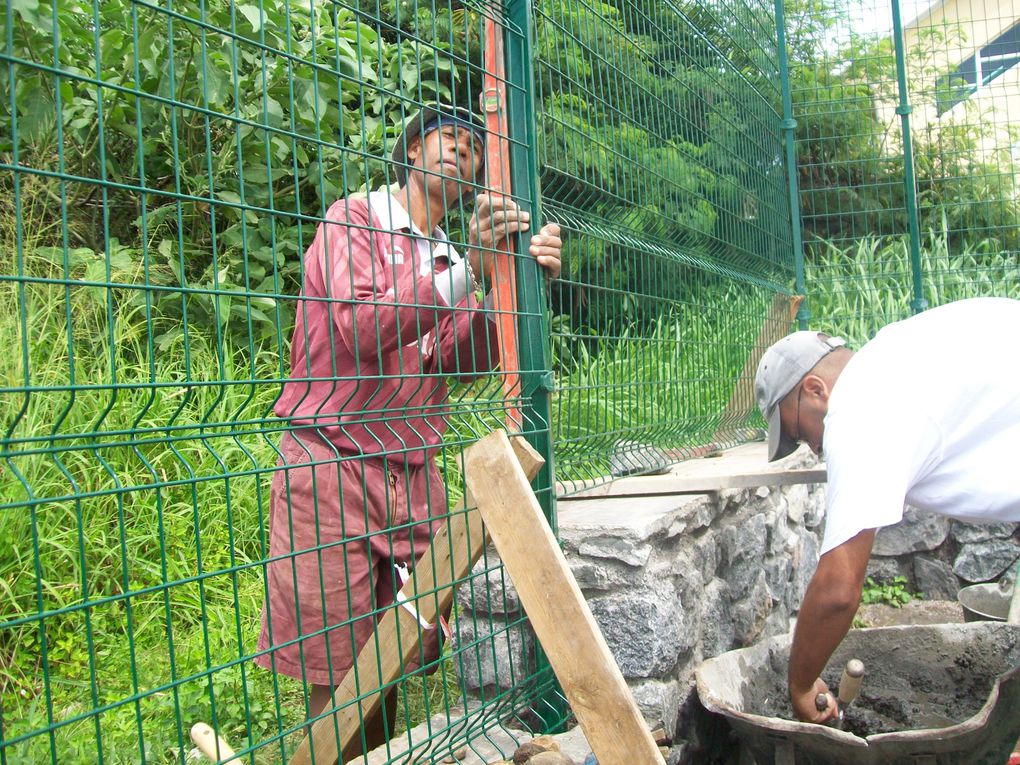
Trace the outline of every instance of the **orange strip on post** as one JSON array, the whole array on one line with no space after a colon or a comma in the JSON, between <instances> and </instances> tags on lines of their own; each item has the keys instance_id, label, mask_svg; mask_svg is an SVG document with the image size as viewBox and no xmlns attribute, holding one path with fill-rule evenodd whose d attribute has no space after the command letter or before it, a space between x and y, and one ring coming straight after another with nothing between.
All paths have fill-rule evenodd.
<instances>
[{"instance_id":1,"label":"orange strip on post","mask_svg":"<svg viewBox=\"0 0 1020 765\"><path fill-rule=\"evenodd\" d=\"M487 133L486 156L487 187L490 194L507 198L512 194L506 104L503 32L497 3L490 5L493 15L486 20L486 44L485 48L482 105L485 115ZM494 281L493 290L494 305L497 312L497 334L500 350L500 362L503 375L503 393L509 403L521 395L517 335L515 263L510 238L505 237L494 244L496 252L493 274ZM507 404L507 424L510 431L521 431L523 426L520 410L516 405Z\"/></svg>"}]
</instances>

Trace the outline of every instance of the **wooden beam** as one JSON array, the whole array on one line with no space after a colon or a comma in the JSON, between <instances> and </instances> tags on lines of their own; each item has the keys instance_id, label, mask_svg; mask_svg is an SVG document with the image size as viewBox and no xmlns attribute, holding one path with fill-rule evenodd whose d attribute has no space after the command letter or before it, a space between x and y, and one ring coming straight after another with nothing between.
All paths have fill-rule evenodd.
<instances>
[{"instance_id":1,"label":"wooden beam","mask_svg":"<svg viewBox=\"0 0 1020 765\"><path fill-rule=\"evenodd\" d=\"M339 756L359 735L361 721L374 713L381 705L381 690L398 679L407 663L419 652L422 626L405 607L392 607L378 623L375 637L362 648L354 665L335 690L330 707L334 712L315 721L309 734L301 743L289 761L293 765L311 765L313 749L316 765L328 765L336 762ZM466 504L462 501L415 565L411 577L399 591L426 622L436 625L440 615L449 611L454 595L453 583L467 577L484 550L487 538L477 509L464 510ZM515 437L511 448L512 460L527 482L533 479L545 461L522 437Z\"/></svg>"},{"instance_id":2,"label":"wooden beam","mask_svg":"<svg viewBox=\"0 0 1020 765\"><path fill-rule=\"evenodd\" d=\"M476 503L533 628L600 765L661 765L664 761L552 533L526 477L514 457L505 431L494 431L469 449L465 458L465 479L472 501Z\"/></svg>"},{"instance_id":3,"label":"wooden beam","mask_svg":"<svg viewBox=\"0 0 1020 765\"><path fill-rule=\"evenodd\" d=\"M768 313L729 399L724 409L718 426L712 440L716 443L724 443L732 438L732 434L735 428L743 425L742 415L754 410L757 405L754 393L754 379L759 362L766 349L786 335L804 297L799 295L791 296L783 294L777 294Z\"/></svg>"},{"instance_id":4,"label":"wooden beam","mask_svg":"<svg viewBox=\"0 0 1020 765\"><path fill-rule=\"evenodd\" d=\"M650 476L637 476L619 479L578 490L565 485L560 486L563 491L572 491L567 495L558 497L558 501L611 497L654 496L709 493L730 489L737 489L823 483L827 481L826 469L822 467L740 473L724 475L688 476L672 475Z\"/></svg>"}]
</instances>

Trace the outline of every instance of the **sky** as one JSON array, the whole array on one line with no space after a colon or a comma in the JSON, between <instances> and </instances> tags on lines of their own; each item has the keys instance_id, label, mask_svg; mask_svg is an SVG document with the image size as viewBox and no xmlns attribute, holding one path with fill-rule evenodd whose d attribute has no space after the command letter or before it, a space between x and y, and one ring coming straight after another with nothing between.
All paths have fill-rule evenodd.
<instances>
[{"instance_id":1,"label":"sky","mask_svg":"<svg viewBox=\"0 0 1020 765\"><path fill-rule=\"evenodd\" d=\"M850 21L855 30L860 34L871 33L886 35L891 31L892 25L891 0L884 2L880 0L868 0L864 2L857 2L851 0L848 4L850 8ZM933 4L933 0L900 0L901 19L904 25L908 24L929 7Z\"/></svg>"}]
</instances>

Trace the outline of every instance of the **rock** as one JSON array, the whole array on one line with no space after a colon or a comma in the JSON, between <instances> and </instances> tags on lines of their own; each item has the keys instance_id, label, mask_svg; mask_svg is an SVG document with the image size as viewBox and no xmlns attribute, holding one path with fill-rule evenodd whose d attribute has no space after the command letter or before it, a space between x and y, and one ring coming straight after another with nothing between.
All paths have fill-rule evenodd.
<instances>
[{"instance_id":1,"label":"rock","mask_svg":"<svg viewBox=\"0 0 1020 765\"><path fill-rule=\"evenodd\" d=\"M1007 539L1012 536L1017 524L1011 523L975 524L953 521L951 533L954 539L963 544L988 541L992 539Z\"/></svg>"},{"instance_id":2,"label":"rock","mask_svg":"<svg viewBox=\"0 0 1020 765\"><path fill-rule=\"evenodd\" d=\"M807 500L808 494L806 486L799 485L788 487L784 487L782 491L785 502L786 500L787 516L788 520L793 523L798 525L805 522L805 517L809 510Z\"/></svg>"},{"instance_id":3,"label":"rock","mask_svg":"<svg viewBox=\"0 0 1020 765\"><path fill-rule=\"evenodd\" d=\"M457 589L457 601L463 609L478 613L505 616L514 616L520 612L520 600L509 576L498 564L498 560L486 555L473 568L470 580Z\"/></svg>"},{"instance_id":4,"label":"rock","mask_svg":"<svg viewBox=\"0 0 1020 765\"><path fill-rule=\"evenodd\" d=\"M560 753L560 746L551 736L541 736L519 746L514 753L512 758L514 765L522 765L533 760L536 755L543 753Z\"/></svg>"},{"instance_id":5,"label":"rock","mask_svg":"<svg viewBox=\"0 0 1020 765\"><path fill-rule=\"evenodd\" d=\"M733 598L738 600L748 594L757 581L761 571L761 563L765 558L767 539L767 532L764 514L760 513L742 523L729 526L720 534L721 564L728 569L725 578L730 585Z\"/></svg>"},{"instance_id":6,"label":"rock","mask_svg":"<svg viewBox=\"0 0 1020 765\"><path fill-rule=\"evenodd\" d=\"M679 603L674 593L644 588L610 596L589 600L591 611L601 628L607 643L624 676L629 678L650 677L664 674L675 666L683 642L686 637L678 627L683 621L678 610Z\"/></svg>"},{"instance_id":7,"label":"rock","mask_svg":"<svg viewBox=\"0 0 1020 765\"><path fill-rule=\"evenodd\" d=\"M731 617L729 588L725 581L715 579L706 586L703 597L701 622L702 630L702 645L704 657L709 658L725 653L734 647L735 638L733 621Z\"/></svg>"},{"instance_id":8,"label":"rock","mask_svg":"<svg viewBox=\"0 0 1020 765\"><path fill-rule=\"evenodd\" d=\"M499 619L481 619L459 618L454 626L453 645L454 650L463 650L463 660L459 662L461 677L468 690L475 691L485 688L498 688L502 690L510 688L515 679L530 671L529 666L533 656L531 648L533 639L529 628L523 623L516 623L511 626Z\"/></svg>"},{"instance_id":9,"label":"rock","mask_svg":"<svg viewBox=\"0 0 1020 765\"><path fill-rule=\"evenodd\" d=\"M629 683L634 700L645 719L660 719L669 729L674 729L681 699L680 685L674 680L651 679L643 681L634 681Z\"/></svg>"},{"instance_id":10,"label":"rock","mask_svg":"<svg viewBox=\"0 0 1020 765\"><path fill-rule=\"evenodd\" d=\"M772 595L774 605L786 602L786 593L790 588L791 584L792 564L789 558L785 556L778 556L765 561L765 577L768 588Z\"/></svg>"},{"instance_id":11,"label":"rock","mask_svg":"<svg viewBox=\"0 0 1020 765\"><path fill-rule=\"evenodd\" d=\"M578 554L589 557L613 559L634 567L641 567L646 564L651 552L651 547L647 544L635 545L631 540L608 536L593 536L580 543L578 547Z\"/></svg>"},{"instance_id":12,"label":"rock","mask_svg":"<svg viewBox=\"0 0 1020 765\"><path fill-rule=\"evenodd\" d=\"M559 752L546 751L538 753L523 762L527 765L575 765L574 760Z\"/></svg>"},{"instance_id":13,"label":"rock","mask_svg":"<svg viewBox=\"0 0 1020 765\"><path fill-rule=\"evenodd\" d=\"M978 583L995 579L1011 566L1020 554L1020 548L1013 541L996 539L987 542L963 545L953 565L953 571L967 582Z\"/></svg>"},{"instance_id":14,"label":"rock","mask_svg":"<svg viewBox=\"0 0 1020 765\"><path fill-rule=\"evenodd\" d=\"M817 566L820 541L810 532L802 529L800 533L800 557L795 563L795 580L790 590L791 600L790 607L795 610L798 608L812 576Z\"/></svg>"},{"instance_id":15,"label":"rock","mask_svg":"<svg viewBox=\"0 0 1020 765\"><path fill-rule=\"evenodd\" d=\"M936 600L955 600L960 587L959 582L950 565L942 561L928 558L919 555L914 557L914 579L917 590L922 594L925 599Z\"/></svg>"},{"instance_id":16,"label":"rock","mask_svg":"<svg viewBox=\"0 0 1020 765\"><path fill-rule=\"evenodd\" d=\"M897 556L922 551L929 551L939 547L949 535L950 522L948 518L931 513L925 513L907 506L903 520L896 524L881 528L876 535L872 554L880 556Z\"/></svg>"},{"instance_id":17,"label":"rock","mask_svg":"<svg viewBox=\"0 0 1020 765\"><path fill-rule=\"evenodd\" d=\"M905 576L906 572L904 565L896 558L877 556L873 555L868 563L866 575L877 581L886 582L891 580L898 576Z\"/></svg>"},{"instance_id":18,"label":"rock","mask_svg":"<svg viewBox=\"0 0 1020 765\"><path fill-rule=\"evenodd\" d=\"M738 644L742 646L748 646L754 643L759 637L773 606L773 598L766 581L765 572L759 570L758 575L746 598L732 606L733 631Z\"/></svg>"}]
</instances>

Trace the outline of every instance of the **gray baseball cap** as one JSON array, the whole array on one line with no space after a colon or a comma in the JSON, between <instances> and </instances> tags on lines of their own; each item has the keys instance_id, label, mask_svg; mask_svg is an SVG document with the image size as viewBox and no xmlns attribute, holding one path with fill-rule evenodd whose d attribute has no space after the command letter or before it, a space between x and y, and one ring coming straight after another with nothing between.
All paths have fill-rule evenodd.
<instances>
[{"instance_id":1,"label":"gray baseball cap","mask_svg":"<svg viewBox=\"0 0 1020 765\"><path fill-rule=\"evenodd\" d=\"M425 105L407 120L393 147L391 154L393 169L400 184L406 184L408 159L407 148L415 137L421 135L425 129L438 123L452 122L470 129L484 141L486 134L486 126L482 118L465 108L442 103L430 103ZM482 157L484 167L484 151Z\"/></svg>"},{"instance_id":2,"label":"gray baseball cap","mask_svg":"<svg viewBox=\"0 0 1020 765\"><path fill-rule=\"evenodd\" d=\"M823 357L846 344L842 338L825 336L809 330L792 333L771 346L764 354L758 366L755 381L755 393L758 405L768 425L768 461L774 461L790 454L796 449L797 443L786 437L781 430L779 404Z\"/></svg>"}]
</instances>

